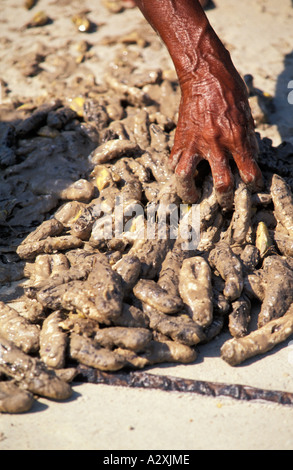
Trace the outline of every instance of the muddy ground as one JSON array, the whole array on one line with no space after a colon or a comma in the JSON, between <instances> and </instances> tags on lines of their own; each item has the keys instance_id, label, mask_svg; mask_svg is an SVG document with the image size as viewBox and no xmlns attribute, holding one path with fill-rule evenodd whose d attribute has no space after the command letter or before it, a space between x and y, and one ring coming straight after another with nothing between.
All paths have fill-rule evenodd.
<instances>
[{"instance_id":1,"label":"muddy ground","mask_svg":"<svg viewBox=\"0 0 293 470\"><path fill-rule=\"evenodd\" d=\"M7 449L91 449L126 449L267 448L292 448L292 408L265 403L240 403L227 399L215 399L186 395L182 393L168 394L159 391L129 390L103 385L82 384L74 387L73 399L59 405L42 398L35 404L31 412L23 415L1 415L0 428L1 435L0 448ZM23 1L1 1L1 109L1 121L20 125L38 106L50 103L58 98L68 104L94 89L102 91L105 72L119 59L134 62L137 71L162 69L169 77L174 73L170 59L164 47L136 9L125 10L118 13L111 12L100 2L84 2L81 10L79 2L65 0L56 2L41 0L30 10L26 9ZM283 144L289 157L288 145L293 144L292 119L292 105L288 99L293 72L292 45L292 25L293 9L290 1L251 1L240 4L227 0L218 1L207 12L212 24L230 52L237 68L242 75L251 74L254 78L254 86L264 93L261 109L255 99L251 101L260 139L270 138L275 148ZM66 137L57 149L40 155L37 147L30 149L30 162L24 156L28 153L24 146L17 156L7 155L11 160L4 165L5 177L1 181L1 254L5 261L13 262L15 248L27 234L58 207L59 202L54 195L44 198L46 182L62 178L75 181L88 175L88 155L97 144L89 139L75 143L68 127ZM226 333L201 350L195 364L185 365L171 365L151 368L152 373L231 383L239 383L275 390L292 391L293 375L289 341L257 360L250 360L240 367L232 368L219 358L219 349L230 334ZM13 302L19 293L19 283L5 280L0 292L2 301ZM89 32L79 32L72 20L74 14L85 15L90 21ZM43 26L32 26L32 18L38 11L44 11L48 17ZM283 173L290 181L290 159ZM38 431L31 435L25 431L33 428ZM151 421L148 414L151 407L153 414ZM82 414L83 420L76 420L76 416Z\"/></svg>"}]
</instances>

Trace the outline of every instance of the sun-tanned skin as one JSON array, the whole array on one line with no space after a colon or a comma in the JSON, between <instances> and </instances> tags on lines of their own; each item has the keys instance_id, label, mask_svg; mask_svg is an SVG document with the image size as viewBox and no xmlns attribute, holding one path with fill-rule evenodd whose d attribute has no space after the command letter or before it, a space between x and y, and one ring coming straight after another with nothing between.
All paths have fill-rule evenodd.
<instances>
[{"instance_id":1,"label":"sun-tanned skin","mask_svg":"<svg viewBox=\"0 0 293 470\"><path fill-rule=\"evenodd\" d=\"M208 160L212 173L220 204L226 208L232 208L234 183L228 159L232 156L237 165L242 180L254 190L259 189L262 185L262 176L255 159L257 155L257 143L245 85L233 64L230 55L211 26L199 0L136 0L136 4L152 27L160 36L168 49L177 73L181 90L181 100L174 144L170 157L170 163L176 175L178 193L184 202L193 203L197 201L200 193L194 182L194 177L198 163L204 159Z\"/></svg>"}]
</instances>

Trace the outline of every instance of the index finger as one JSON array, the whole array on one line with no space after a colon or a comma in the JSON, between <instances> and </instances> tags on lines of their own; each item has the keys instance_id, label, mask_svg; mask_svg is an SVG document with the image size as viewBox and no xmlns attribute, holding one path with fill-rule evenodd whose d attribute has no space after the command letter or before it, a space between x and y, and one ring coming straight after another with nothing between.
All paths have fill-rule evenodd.
<instances>
[{"instance_id":1,"label":"index finger","mask_svg":"<svg viewBox=\"0 0 293 470\"><path fill-rule=\"evenodd\" d=\"M201 159L198 155L185 151L181 156L175 170L176 186L177 193L183 202L191 204L196 202L200 196L200 191L196 188L194 176L195 178L196 168Z\"/></svg>"}]
</instances>

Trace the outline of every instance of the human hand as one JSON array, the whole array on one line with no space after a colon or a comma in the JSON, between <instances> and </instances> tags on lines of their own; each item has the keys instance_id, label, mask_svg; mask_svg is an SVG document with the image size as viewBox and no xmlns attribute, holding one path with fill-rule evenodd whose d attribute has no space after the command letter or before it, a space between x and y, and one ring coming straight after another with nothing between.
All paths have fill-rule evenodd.
<instances>
[{"instance_id":1,"label":"human hand","mask_svg":"<svg viewBox=\"0 0 293 470\"><path fill-rule=\"evenodd\" d=\"M195 185L194 178L198 163L204 159L209 161L219 202L223 207L230 209L233 204L234 183L229 161L232 156L236 163L241 179L253 190L259 190L262 185L262 177L261 172L255 160L258 152L258 148L254 128L254 123L249 106L248 97L245 85L232 63L228 52L225 49L220 60L217 54L200 63L195 73L179 77L182 94L174 144L170 157L170 163L176 175L178 194L184 202L193 203L198 200L200 193Z\"/></svg>"}]
</instances>

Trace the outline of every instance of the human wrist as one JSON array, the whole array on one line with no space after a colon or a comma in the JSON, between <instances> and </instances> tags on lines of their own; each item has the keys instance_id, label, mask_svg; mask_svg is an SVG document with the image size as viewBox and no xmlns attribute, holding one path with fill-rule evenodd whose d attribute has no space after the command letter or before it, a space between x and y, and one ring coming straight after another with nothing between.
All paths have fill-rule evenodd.
<instances>
[{"instance_id":1,"label":"human wrist","mask_svg":"<svg viewBox=\"0 0 293 470\"><path fill-rule=\"evenodd\" d=\"M180 56L178 61L174 60L175 66L182 91L186 89L190 91L190 87L196 88L210 85L218 76L225 77L229 77L239 75L233 64L229 53L220 40L211 28L209 28L198 43L196 48L193 48L193 52L189 53L185 49L184 53ZM187 61L184 54L188 55L188 59Z\"/></svg>"}]
</instances>

